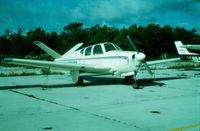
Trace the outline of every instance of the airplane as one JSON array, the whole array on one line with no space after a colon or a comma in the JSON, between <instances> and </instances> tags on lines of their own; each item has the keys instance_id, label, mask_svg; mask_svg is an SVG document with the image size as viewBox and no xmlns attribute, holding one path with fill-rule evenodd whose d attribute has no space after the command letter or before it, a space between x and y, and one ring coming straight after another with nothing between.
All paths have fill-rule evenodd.
<instances>
[{"instance_id":1,"label":"airplane","mask_svg":"<svg viewBox=\"0 0 200 131\"><path fill-rule=\"evenodd\" d=\"M194 61L195 62L200 62L200 54L196 53L192 53L187 50L188 49L193 49L200 50L200 45L182 45L184 44L180 41L175 41L175 45L178 53L182 60L183 59L189 59Z\"/></svg>"},{"instance_id":2,"label":"airplane","mask_svg":"<svg viewBox=\"0 0 200 131\"><path fill-rule=\"evenodd\" d=\"M200 45L183 45L182 48L191 49L196 50L200 50Z\"/></svg>"},{"instance_id":3,"label":"airplane","mask_svg":"<svg viewBox=\"0 0 200 131\"><path fill-rule=\"evenodd\" d=\"M9 58L5 58L1 61L4 63L11 64L15 64L35 67L48 68L54 68L58 69L69 70L73 81L78 86L83 85L83 79L79 76L81 72L93 73L104 74L112 74L113 76L117 76L124 77L127 84L131 81L131 84L134 89L139 89L140 85L135 77L140 70L143 65L151 76L153 74L149 66L152 65L168 62L180 60L180 58L174 58L159 60L149 61L145 61L146 55L143 53L138 51L129 36L127 36L128 40L132 46L136 51L126 51L122 50L119 46L110 42L99 43L94 45L89 46L81 49L77 49L83 45L83 43L79 43L72 48L63 55L61 55L45 45L39 41L32 42L37 45L47 53L54 58L54 61L34 60L27 59Z\"/></svg>"}]
</instances>

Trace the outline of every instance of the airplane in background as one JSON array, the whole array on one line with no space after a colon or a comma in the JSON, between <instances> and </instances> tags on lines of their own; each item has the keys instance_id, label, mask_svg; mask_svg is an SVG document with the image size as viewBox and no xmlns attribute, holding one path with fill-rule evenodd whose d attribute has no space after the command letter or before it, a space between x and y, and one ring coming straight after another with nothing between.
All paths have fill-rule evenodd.
<instances>
[{"instance_id":1,"label":"airplane in background","mask_svg":"<svg viewBox=\"0 0 200 131\"><path fill-rule=\"evenodd\" d=\"M94 45L89 46L78 50L84 43L79 43L63 55L61 55L51 49L39 41L35 41L33 42L47 53L54 58L54 61L34 60L26 59L8 58L4 58L2 61L3 63L23 65L28 66L46 68L54 68L58 69L69 70L72 78L73 82L75 82L77 86L83 85L83 79L79 76L81 72L96 73L103 74L111 74L114 76L118 76L125 77L125 82L128 83L131 81L133 88L138 89L140 85L136 79L136 75L143 65L151 76L153 74L149 66L152 65L168 62L180 60L180 58L175 58L159 60L149 61L145 61L146 54L138 51L137 49L129 37L128 35L127 37L130 43L135 50L136 51L126 51L122 50L119 46L110 42L99 43Z\"/></svg>"},{"instance_id":2,"label":"airplane in background","mask_svg":"<svg viewBox=\"0 0 200 131\"><path fill-rule=\"evenodd\" d=\"M191 49L200 50L200 45L182 45L184 44L180 41L175 41L175 45L178 53L179 55L182 59L189 59L194 61L195 62L200 62L200 54L196 53L192 53L187 50L187 49Z\"/></svg>"},{"instance_id":3,"label":"airplane in background","mask_svg":"<svg viewBox=\"0 0 200 131\"><path fill-rule=\"evenodd\" d=\"M200 45L182 45L184 46L180 46L183 48L196 50L200 50Z\"/></svg>"}]
</instances>

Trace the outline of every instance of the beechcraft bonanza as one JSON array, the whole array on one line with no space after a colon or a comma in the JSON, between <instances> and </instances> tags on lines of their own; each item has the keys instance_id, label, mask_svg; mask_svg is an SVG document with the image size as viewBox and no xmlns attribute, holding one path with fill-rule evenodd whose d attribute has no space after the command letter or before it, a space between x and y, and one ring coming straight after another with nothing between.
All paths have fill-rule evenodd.
<instances>
[{"instance_id":1,"label":"beechcraft bonanza","mask_svg":"<svg viewBox=\"0 0 200 131\"><path fill-rule=\"evenodd\" d=\"M174 58L162 60L149 61L145 62L145 57L146 57L144 53L138 51L129 37L127 36L130 43L135 50L136 51L123 51L119 46L114 44L110 42L106 42L93 45L78 50L84 43L79 43L63 55L61 55L51 49L39 41L35 41L34 43L54 58L54 61L32 60L25 59L9 58L3 58L2 62L10 64L17 64L21 65L37 67L46 68L54 68L66 70L69 70L73 81L78 85L83 85L83 79L79 76L80 72L96 73L103 74L111 74L114 76L118 76L125 77L125 82L132 81L133 88L139 88L139 84L136 79L136 75L143 65L151 76L153 71L150 70L149 65L153 65L161 63L179 60L181 58Z\"/></svg>"},{"instance_id":2,"label":"beechcraft bonanza","mask_svg":"<svg viewBox=\"0 0 200 131\"><path fill-rule=\"evenodd\" d=\"M194 61L195 62L200 62L200 54L196 53L192 53L187 50L187 49L200 50L200 45L182 45L184 44L180 41L175 41L175 45L178 53L181 58L184 59L190 59Z\"/></svg>"}]
</instances>

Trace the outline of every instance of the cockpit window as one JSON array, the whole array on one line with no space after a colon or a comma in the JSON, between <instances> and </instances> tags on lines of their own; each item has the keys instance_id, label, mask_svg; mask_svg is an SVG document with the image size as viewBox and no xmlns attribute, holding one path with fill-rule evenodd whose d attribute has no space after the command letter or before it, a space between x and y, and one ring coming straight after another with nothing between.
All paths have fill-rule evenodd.
<instances>
[{"instance_id":1,"label":"cockpit window","mask_svg":"<svg viewBox=\"0 0 200 131\"><path fill-rule=\"evenodd\" d=\"M114 46L111 44L104 44L106 52L113 50L116 50Z\"/></svg>"},{"instance_id":2,"label":"cockpit window","mask_svg":"<svg viewBox=\"0 0 200 131\"><path fill-rule=\"evenodd\" d=\"M93 49L93 55L96 55L103 54L103 49L102 51L101 45L96 45Z\"/></svg>"},{"instance_id":3,"label":"cockpit window","mask_svg":"<svg viewBox=\"0 0 200 131\"><path fill-rule=\"evenodd\" d=\"M91 45L90 47L86 48L85 52L85 56L91 55L91 51L92 47Z\"/></svg>"}]
</instances>

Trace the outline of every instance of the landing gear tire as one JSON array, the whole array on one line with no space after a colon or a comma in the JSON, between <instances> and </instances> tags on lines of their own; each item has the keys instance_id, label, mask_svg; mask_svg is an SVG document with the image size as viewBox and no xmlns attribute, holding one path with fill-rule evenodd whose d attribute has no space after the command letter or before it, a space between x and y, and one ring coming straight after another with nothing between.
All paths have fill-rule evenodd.
<instances>
[{"instance_id":1,"label":"landing gear tire","mask_svg":"<svg viewBox=\"0 0 200 131\"><path fill-rule=\"evenodd\" d=\"M78 79L78 82L76 82L76 86L83 86L84 85L83 80L80 76Z\"/></svg>"},{"instance_id":2,"label":"landing gear tire","mask_svg":"<svg viewBox=\"0 0 200 131\"><path fill-rule=\"evenodd\" d=\"M139 89L140 86L138 82L134 82L132 85L133 89Z\"/></svg>"}]
</instances>

